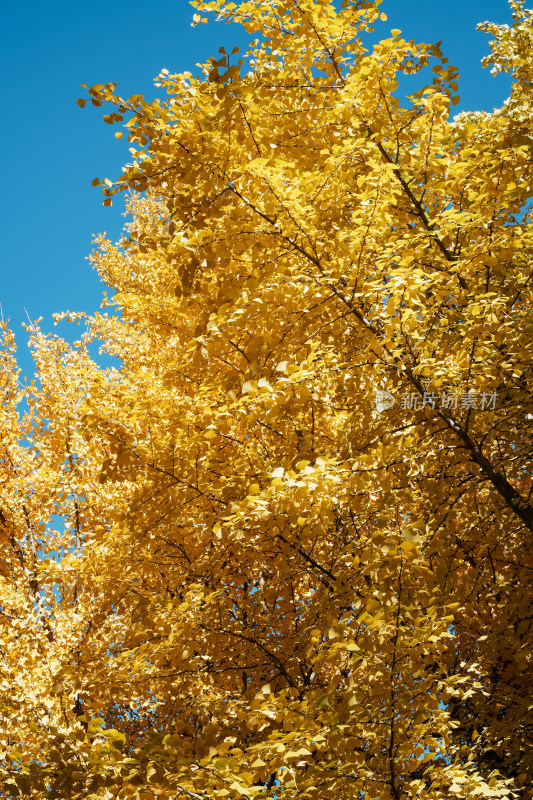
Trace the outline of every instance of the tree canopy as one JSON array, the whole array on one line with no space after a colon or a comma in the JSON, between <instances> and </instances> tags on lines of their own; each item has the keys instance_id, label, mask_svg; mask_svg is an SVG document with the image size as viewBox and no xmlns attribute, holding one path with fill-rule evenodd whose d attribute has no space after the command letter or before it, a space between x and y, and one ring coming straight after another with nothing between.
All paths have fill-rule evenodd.
<instances>
[{"instance_id":1,"label":"tree canopy","mask_svg":"<svg viewBox=\"0 0 533 800\"><path fill-rule=\"evenodd\" d=\"M459 75L437 46L406 41L399 30L369 46L369 34L387 18L374 0L212 0L194 0L196 25L213 18L239 23L255 38L245 54L221 52L195 74L160 73L164 99L120 98L113 84L88 87L88 99L110 124L123 122L133 158L118 178L99 180L108 206L117 192L127 191L128 224L118 245L100 236L91 260L112 293L98 314L59 313L85 329L74 345L29 326L39 381L20 389L12 333L4 325L1 375L0 602L2 797L233 800L240 797L383 800L530 797L533 774L532 652L533 489L532 122L531 65L533 14L513 0L513 27L482 24L493 38L486 65L513 73L512 94L499 111L454 114ZM101 369L89 355L94 340L120 361L120 368Z\"/></svg>"}]
</instances>

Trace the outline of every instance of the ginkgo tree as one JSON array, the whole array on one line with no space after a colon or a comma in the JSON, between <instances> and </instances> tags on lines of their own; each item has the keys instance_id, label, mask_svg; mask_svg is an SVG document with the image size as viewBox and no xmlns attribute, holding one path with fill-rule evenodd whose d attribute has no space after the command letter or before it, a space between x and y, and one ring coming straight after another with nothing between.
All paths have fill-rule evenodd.
<instances>
[{"instance_id":1,"label":"ginkgo tree","mask_svg":"<svg viewBox=\"0 0 533 800\"><path fill-rule=\"evenodd\" d=\"M531 12L512 0L514 26L482 25L494 37L486 64L513 73L512 95L501 110L450 115L458 97L458 72L435 45L415 44L396 29L386 36L385 15L374 0L262 0L195 2L194 25L213 19L240 23L253 38L246 54L220 52L196 74L162 72L157 81L166 99L119 98L113 84L88 87L89 102L108 106L107 123L124 123L133 158L118 178L100 181L108 206L117 192L128 191L129 222L118 245L100 236L91 260L112 293L100 314L59 314L85 326L74 346L30 327L39 381L26 390L27 413L20 419L12 336L6 329L2 411L2 542L7 555L1 578L2 640L2 797L44 798L354 798L381 800L532 796L533 748L531 581L533 568L532 439L532 191ZM96 339L121 367L101 370L88 355ZM367 44L375 25L385 32L379 44Z\"/></svg>"}]
</instances>

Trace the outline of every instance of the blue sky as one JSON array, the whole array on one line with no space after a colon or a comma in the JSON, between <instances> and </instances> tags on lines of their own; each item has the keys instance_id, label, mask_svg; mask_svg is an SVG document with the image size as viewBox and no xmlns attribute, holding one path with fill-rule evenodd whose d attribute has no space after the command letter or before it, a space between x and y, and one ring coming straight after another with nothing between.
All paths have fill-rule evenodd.
<instances>
[{"instance_id":1,"label":"blue sky","mask_svg":"<svg viewBox=\"0 0 533 800\"><path fill-rule=\"evenodd\" d=\"M34 368L25 348L26 335L21 327L27 312L32 319L42 316L42 330L53 331L53 311L97 310L105 288L85 259L92 249L92 235L104 231L113 239L118 239L124 221L119 203L104 209L100 190L89 186L94 176L115 177L128 159L127 140L120 142L113 135L118 128L103 123L101 110L89 106L82 110L74 102L84 93L79 84L117 82L117 92L124 96L140 93L152 98L158 95L152 80L163 67L173 71L194 70L194 65L217 53L218 47L246 43L241 29L221 24L190 26L193 10L186 0L151 0L150 4L129 0L90 0L84 3L50 0L49 4L28 0L24 3L11 3L4 6L0 44L3 107L4 153L2 160L3 191L0 202L3 233L0 254L0 300L5 320L9 317L19 345L19 361L24 373L30 375ZM476 23L488 19L501 23L511 23L507 0L383 0L381 8L389 17L378 30L384 38L392 28L400 28L406 38L431 42L442 40L442 51L461 72L459 91L462 100L455 110L491 110L502 103L510 89L508 77L493 77L479 63L488 50L488 36L476 30Z\"/></svg>"}]
</instances>

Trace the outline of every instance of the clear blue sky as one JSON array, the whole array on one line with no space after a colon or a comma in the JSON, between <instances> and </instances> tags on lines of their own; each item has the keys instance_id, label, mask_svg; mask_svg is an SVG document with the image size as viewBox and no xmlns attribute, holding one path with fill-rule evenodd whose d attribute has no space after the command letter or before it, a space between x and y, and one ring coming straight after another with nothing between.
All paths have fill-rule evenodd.
<instances>
[{"instance_id":1,"label":"clear blue sky","mask_svg":"<svg viewBox=\"0 0 533 800\"><path fill-rule=\"evenodd\" d=\"M28 0L24 3L9 3L4 7L0 45L4 143L1 220L3 228L0 269L0 299L5 319L9 318L18 340L20 364L27 375L34 371L25 349L26 336L20 325L26 319L25 308L32 319L42 316L42 330L53 331L52 312L67 310L95 311L99 306L104 288L85 258L90 252L92 235L105 230L112 239L118 239L123 222L119 203L104 209L100 190L89 186L94 176L114 177L128 159L127 142L114 139L115 128L103 123L101 110L89 106L82 110L74 102L84 93L79 84L117 82L117 92L126 97L135 93L157 97L152 78L164 67L172 71L194 70L194 65L217 53L219 45L245 44L244 34L236 27L219 24L190 26L193 10L186 0L151 0L150 4L132 0L90 0L84 3L60 0L45 3ZM383 0L381 7L389 19L381 25L382 36L388 36L391 28L400 28L406 37L429 42L441 41L444 54L459 68L461 104L454 110L492 110L508 96L509 80L481 68L480 60L488 51L488 36L476 30L476 23L488 19L501 23L511 23L507 0Z\"/></svg>"}]
</instances>

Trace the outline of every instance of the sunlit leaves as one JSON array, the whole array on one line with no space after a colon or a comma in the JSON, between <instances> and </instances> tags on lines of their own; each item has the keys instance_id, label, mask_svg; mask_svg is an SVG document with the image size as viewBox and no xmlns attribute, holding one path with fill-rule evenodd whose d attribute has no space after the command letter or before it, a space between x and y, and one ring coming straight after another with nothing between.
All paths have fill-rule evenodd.
<instances>
[{"instance_id":1,"label":"sunlit leaves","mask_svg":"<svg viewBox=\"0 0 533 800\"><path fill-rule=\"evenodd\" d=\"M115 193L128 189L128 223L120 244L98 237L92 263L113 292L95 316L67 315L86 329L75 346L31 329L40 382L26 393L31 412L19 422L12 340L7 336L3 391L3 540L10 568L2 573L4 671L5 711L16 725L0 773L6 789L40 797L354 798L506 797L531 781L531 709L526 688L532 648L529 582L532 565L531 452L531 178L530 121L498 113L449 117L458 89L457 73L436 45L414 44L396 29L365 51L365 32L385 19L374 2L216 2L197 1L193 25L214 14L262 35L238 61L222 49L196 76L162 70L157 80L167 99L119 98L112 83L88 88L90 102L110 108L104 120L125 123L132 159L118 178L95 179L109 206ZM516 4L518 35L497 34L521 76L527 68L527 16ZM121 363L120 370L99 370L88 355L96 340ZM398 98L401 73L418 74L419 88L404 106ZM516 79L512 103L531 106L525 80Z\"/></svg>"}]
</instances>

